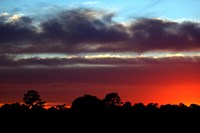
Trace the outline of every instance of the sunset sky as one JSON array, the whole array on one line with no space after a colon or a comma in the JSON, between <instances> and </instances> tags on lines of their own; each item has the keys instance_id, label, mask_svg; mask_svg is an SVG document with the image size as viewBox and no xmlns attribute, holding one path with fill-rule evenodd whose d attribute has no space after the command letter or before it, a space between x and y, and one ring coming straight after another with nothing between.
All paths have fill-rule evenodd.
<instances>
[{"instance_id":1,"label":"sunset sky","mask_svg":"<svg viewBox=\"0 0 200 133\"><path fill-rule=\"evenodd\" d=\"M28 90L33 89L38 91L42 99L46 101L49 105L63 104L65 103L70 106L72 101L76 98L85 94L95 95L101 99L108 93L117 91L123 102L130 101L132 104L140 102L147 104L151 102L162 104L174 104L183 103L188 105L192 103L200 104L200 0L194 0L100 0L94 1L82 0L0 0L0 104L5 103L22 102L23 96Z\"/></svg>"}]
</instances>

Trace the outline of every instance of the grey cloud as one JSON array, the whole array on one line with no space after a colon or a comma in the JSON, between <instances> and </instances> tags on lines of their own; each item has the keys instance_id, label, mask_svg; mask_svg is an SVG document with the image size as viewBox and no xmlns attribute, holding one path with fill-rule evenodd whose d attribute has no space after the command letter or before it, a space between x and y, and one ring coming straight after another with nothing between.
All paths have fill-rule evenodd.
<instances>
[{"instance_id":1,"label":"grey cloud","mask_svg":"<svg viewBox=\"0 0 200 133\"><path fill-rule=\"evenodd\" d=\"M199 23L189 22L179 23L168 21L159 20L151 19L142 19L132 25L131 29L133 38L132 37L133 46L133 50L141 52L150 51L162 50L169 51L186 51L199 50L200 48L199 42L200 32L200 28Z\"/></svg>"},{"instance_id":2,"label":"grey cloud","mask_svg":"<svg viewBox=\"0 0 200 133\"><path fill-rule=\"evenodd\" d=\"M101 12L89 9L74 9L70 10L64 11L51 18L48 18L39 25L34 25L35 20L33 18L23 17L14 23L6 23L3 17L0 17L0 53L13 53L11 54L19 53L71 53L104 52L136 52L159 51L200 51L200 24L196 22L186 22L180 23L169 21L154 19L139 19L131 22L130 26L125 26L117 22L113 21L114 14L110 13Z\"/></svg>"}]
</instances>

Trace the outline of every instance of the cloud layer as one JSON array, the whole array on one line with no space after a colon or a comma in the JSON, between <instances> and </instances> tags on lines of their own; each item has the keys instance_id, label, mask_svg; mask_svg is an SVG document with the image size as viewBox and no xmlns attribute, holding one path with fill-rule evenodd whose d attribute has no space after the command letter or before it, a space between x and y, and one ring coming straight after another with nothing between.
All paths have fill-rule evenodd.
<instances>
[{"instance_id":1,"label":"cloud layer","mask_svg":"<svg viewBox=\"0 0 200 133\"><path fill-rule=\"evenodd\" d=\"M180 23L158 19L154 19L142 18L128 22L126 25L113 21L114 14L103 11L97 11L89 9L72 9L60 13L51 18L47 18L40 22L38 22L36 18L32 18L25 16L15 17L15 19L10 19L14 17L5 13L0 16L0 52L13 54L20 53L71 53L104 52L122 52L126 51L135 52L160 51L200 51L200 24L196 22L184 22Z\"/></svg>"},{"instance_id":2,"label":"cloud layer","mask_svg":"<svg viewBox=\"0 0 200 133\"><path fill-rule=\"evenodd\" d=\"M141 18L122 23L113 20L116 14L104 11L79 8L63 11L57 14L50 15L43 18L38 18L17 14L13 15L6 13L0 14L0 89L0 96L8 101L14 98L14 95L30 88L37 89L47 93L51 90L52 95L47 97L50 99L55 99L59 100L62 94L65 100L65 95L73 99L75 95L80 96L80 93L88 93L92 92L101 94L116 90L123 93L129 97L138 95L139 91L144 98L143 94L149 94L160 91L148 88L161 87L166 87L180 84L189 86L194 85L199 86L200 71L199 67L200 63L200 57L198 53L200 50L200 23L196 22L185 22L179 23L174 21L170 21L158 19ZM163 53L159 56L160 51L166 51ZM180 53L187 53L182 55Z\"/></svg>"},{"instance_id":3,"label":"cloud layer","mask_svg":"<svg viewBox=\"0 0 200 133\"><path fill-rule=\"evenodd\" d=\"M59 67L88 67L121 67L119 66L128 67L136 67L158 65L174 65L172 64L180 65L191 64L196 65L200 65L200 56L187 56L161 57L157 58L153 57L131 57L127 58L115 57L97 57L93 58L85 57L81 57L61 58L57 57L51 58L41 58L37 57L29 58L17 58L13 56L7 55L0 55L0 60L1 60L0 64L0 68L16 68L14 67L21 68L31 68L29 67L36 68L42 68Z\"/></svg>"}]
</instances>

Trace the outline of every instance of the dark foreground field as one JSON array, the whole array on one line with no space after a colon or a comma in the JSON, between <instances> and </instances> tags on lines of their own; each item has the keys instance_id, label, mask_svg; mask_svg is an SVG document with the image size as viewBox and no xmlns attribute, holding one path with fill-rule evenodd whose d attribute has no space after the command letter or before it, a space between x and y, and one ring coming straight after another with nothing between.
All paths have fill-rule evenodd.
<instances>
[{"instance_id":1,"label":"dark foreground field","mask_svg":"<svg viewBox=\"0 0 200 133\"><path fill-rule=\"evenodd\" d=\"M69 133L81 132L85 133L90 132L96 133L97 132L105 133L110 132L114 133L115 132L119 132L126 133L131 132L135 133L146 132L158 132L163 133L168 132L187 132L191 133L194 132L199 131L200 121L200 113L185 113L175 112L161 113L139 112L135 113L121 112L116 113L112 112L102 113L86 113L58 112L34 112L29 113L1 113L1 126L3 131L3 129L9 132L13 132L13 131L17 132L21 131L30 132L57 132L55 133L64 132L71 132Z\"/></svg>"}]
</instances>

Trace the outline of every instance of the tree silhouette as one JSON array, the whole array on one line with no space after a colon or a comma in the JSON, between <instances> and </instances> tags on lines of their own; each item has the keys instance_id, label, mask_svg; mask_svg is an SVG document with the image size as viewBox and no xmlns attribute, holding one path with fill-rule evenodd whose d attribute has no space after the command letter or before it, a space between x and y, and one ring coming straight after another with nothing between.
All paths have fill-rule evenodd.
<instances>
[{"instance_id":1,"label":"tree silhouette","mask_svg":"<svg viewBox=\"0 0 200 133\"><path fill-rule=\"evenodd\" d=\"M122 107L123 111L127 112L131 112L132 110L132 103L128 101L126 101L123 105Z\"/></svg>"},{"instance_id":2,"label":"tree silhouette","mask_svg":"<svg viewBox=\"0 0 200 133\"><path fill-rule=\"evenodd\" d=\"M3 112L46 112L44 111L51 112L62 112L66 113L75 112L106 112L126 112L130 115L131 113L140 114L163 114L169 113L174 114L184 114L188 113L192 114L199 113L200 111L200 106L197 104L191 104L190 106L186 106L186 105L182 103L176 104L170 104L162 105L158 106L158 103L150 103L146 105L142 103L136 103L132 105L132 103L128 101L123 104L119 95L117 95L119 94L114 92L106 94L105 98L103 99L102 100L95 96L89 95L87 94L81 97L76 98L72 103L72 106L68 109L65 104L58 105L54 107L50 107L49 109L45 109L44 107L46 102L41 100L39 93L35 90L28 90L24 95L24 99L23 97L24 104L21 104L17 102L15 103L7 104L3 104L0 108L0 115L2 111Z\"/></svg>"},{"instance_id":3,"label":"tree silhouette","mask_svg":"<svg viewBox=\"0 0 200 133\"><path fill-rule=\"evenodd\" d=\"M118 107L122 105L122 102L120 96L119 97L118 93L113 93L115 92L107 94L106 94L105 98L103 100L104 105L107 107Z\"/></svg>"},{"instance_id":4,"label":"tree silhouette","mask_svg":"<svg viewBox=\"0 0 200 133\"><path fill-rule=\"evenodd\" d=\"M72 103L71 109L77 111L98 111L102 108L101 105L101 100L96 97L97 96L87 95L87 94L82 97L79 97L75 99Z\"/></svg>"},{"instance_id":5,"label":"tree silhouette","mask_svg":"<svg viewBox=\"0 0 200 133\"><path fill-rule=\"evenodd\" d=\"M135 103L133 106L134 111L137 112L144 112L146 108L144 104L142 103Z\"/></svg>"},{"instance_id":6,"label":"tree silhouette","mask_svg":"<svg viewBox=\"0 0 200 133\"><path fill-rule=\"evenodd\" d=\"M46 102L44 100L43 102L41 98L40 100L40 96L36 90L28 90L26 94L24 94L24 96L23 100L25 104L30 108L28 109L37 108L38 107L43 108Z\"/></svg>"},{"instance_id":7,"label":"tree silhouette","mask_svg":"<svg viewBox=\"0 0 200 133\"><path fill-rule=\"evenodd\" d=\"M62 105L57 105L56 108L58 111L65 111L69 108L66 107L66 104L60 104Z\"/></svg>"},{"instance_id":8,"label":"tree silhouette","mask_svg":"<svg viewBox=\"0 0 200 133\"><path fill-rule=\"evenodd\" d=\"M123 106L125 108L131 108L132 107L132 103L128 101L124 103Z\"/></svg>"},{"instance_id":9,"label":"tree silhouette","mask_svg":"<svg viewBox=\"0 0 200 133\"><path fill-rule=\"evenodd\" d=\"M5 104L1 106L1 111L6 112L24 112L28 111L28 107L24 104L19 104L21 103L15 102L17 103Z\"/></svg>"},{"instance_id":10,"label":"tree silhouette","mask_svg":"<svg viewBox=\"0 0 200 133\"><path fill-rule=\"evenodd\" d=\"M158 104L159 103L149 103L146 107L147 111L153 112L157 111L159 107Z\"/></svg>"}]
</instances>

